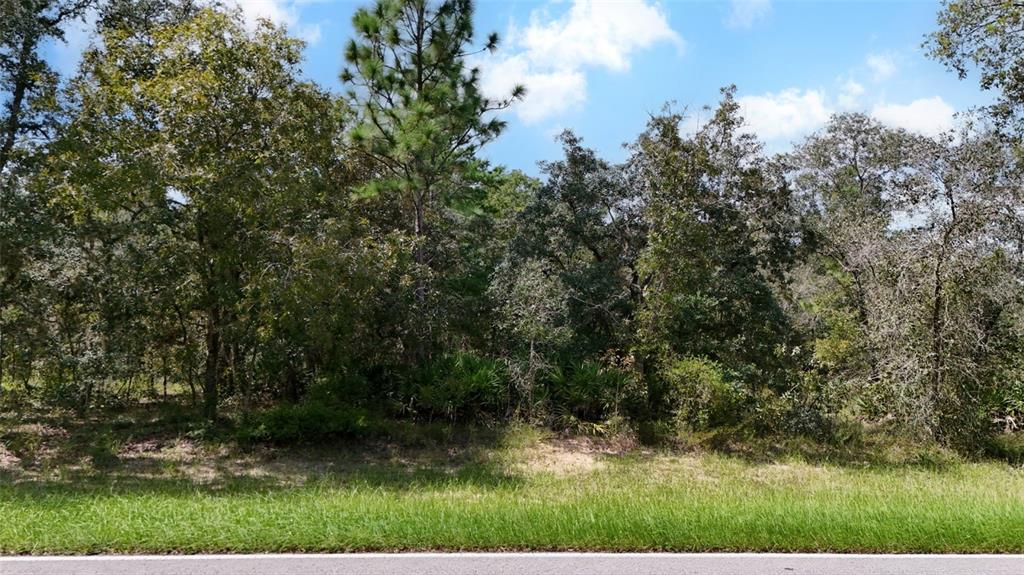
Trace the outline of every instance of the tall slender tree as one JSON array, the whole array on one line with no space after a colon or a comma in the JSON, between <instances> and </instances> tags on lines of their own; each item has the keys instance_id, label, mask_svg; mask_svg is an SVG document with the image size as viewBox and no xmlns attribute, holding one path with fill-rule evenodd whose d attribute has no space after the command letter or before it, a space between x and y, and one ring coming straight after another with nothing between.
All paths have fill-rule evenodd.
<instances>
[{"instance_id":1,"label":"tall slender tree","mask_svg":"<svg viewBox=\"0 0 1024 575\"><path fill-rule=\"evenodd\" d=\"M345 48L346 67L340 77L349 86L348 99L361 116L361 123L351 134L352 145L373 160L379 176L361 191L367 194L387 193L396 195L406 215L407 225L416 240L413 255L417 267L414 291L417 309L414 350L421 357L427 354L432 312L427 308L433 244L432 225L436 209L450 201L454 181L465 181L477 165L475 152L502 132L506 123L492 115L526 93L519 85L506 97L492 100L481 93L479 68L469 66L469 58L477 53L496 50L498 35L491 33L483 47L474 51L473 8L472 0L445 0L435 5L427 0L380 0L371 7L358 9L353 19L356 35Z\"/></svg>"}]
</instances>

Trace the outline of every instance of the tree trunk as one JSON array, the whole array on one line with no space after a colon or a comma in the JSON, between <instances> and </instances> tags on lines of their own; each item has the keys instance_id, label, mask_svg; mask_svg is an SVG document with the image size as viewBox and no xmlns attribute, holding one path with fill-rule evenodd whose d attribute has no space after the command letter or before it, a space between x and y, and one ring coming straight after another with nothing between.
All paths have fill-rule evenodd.
<instances>
[{"instance_id":1,"label":"tree trunk","mask_svg":"<svg viewBox=\"0 0 1024 575\"><path fill-rule=\"evenodd\" d=\"M413 255L416 266L414 294L418 323L415 336L415 345L414 350L415 360L419 362L429 359L429 344L431 329L431 318L427 317L426 309L427 305L428 285L425 276L428 263L426 249L426 237L425 206L426 194L417 194L414 198L414 209L415 213L414 230L416 244Z\"/></svg>"},{"instance_id":2,"label":"tree trunk","mask_svg":"<svg viewBox=\"0 0 1024 575\"><path fill-rule=\"evenodd\" d=\"M414 233L417 243L413 254L415 263L422 269L426 264L426 255L424 242L426 234L425 225L425 209L423 196L420 196L414 203L415 216L414 227ZM417 303L422 304L426 298L426 283L418 272L416 281L415 292Z\"/></svg>"},{"instance_id":3,"label":"tree trunk","mask_svg":"<svg viewBox=\"0 0 1024 575\"><path fill-rule=\"evenodd\" d=\"M930 392L933 410L938 409L942 385L942 377L944 369L943 347L944 329L942 311L944 304L944 296L942 288L942 260L945 256L940 253L940 258L936 263L934 273L933 302L931 322L931 352L932 356L931 379L931 388Z\"/></svg>"},{"instance_id":4,"label":"tree trunk","mask_svg":"<svg viewBox=\"0 0 1024 575\"><path fill-rule=\"evenodd\" d=\"M213 422L216 418L219 398L218 394L223 374L221 324L221 313L219 307L211 304L207 311L206 342L207 354L203 386L203 415Z\"/></svg>"},{"instance_id":5,"label":"tree trunk","mask_svg":"<svg viewBox=\"0 0 1024 575\"><path fill-rule=\"evenodd\" d=\"M26 69L28 60L34 50L35 40L34 36L27 36L23 38L19 58L19 69L15 79L12 96L9 106L9 116L4 131L4 139L0 149L0 175L4 172L11 155L20 127L20 114L30 79Z\"/></svg>"},{"instance_id":6,"label":"tree trunk","mask_svg":"<svg viewBox=\"0 0 1024 575\"><path fill-rule=\"evenodd\" d=\"M197 405L197 392L195 380L195 375L196 371L191 353L189 353L189 359L187 369L187 383L189 387L190 395L190 401L193 408Z\"/></svg>"},{"instance_id":7,"label":"tree trunk","mask_svg":"<svg viewBox=\"0 0 1024 575\"><path fill-rule=\"evenodd\" d=\"M948 256L954 232L958 224L958 213L955 198L947 186L945 197L950 210L950 221L948 227L943 232L934 270L933 301L931 324L931 350L932 358L930 390L932 401L933 417L938 415L939 404L941 397L945 367L944 348L944 324L943 309L945 305L943 267ZM935 421L935 430L939 426Z\"/></svg>"}]
</instances>

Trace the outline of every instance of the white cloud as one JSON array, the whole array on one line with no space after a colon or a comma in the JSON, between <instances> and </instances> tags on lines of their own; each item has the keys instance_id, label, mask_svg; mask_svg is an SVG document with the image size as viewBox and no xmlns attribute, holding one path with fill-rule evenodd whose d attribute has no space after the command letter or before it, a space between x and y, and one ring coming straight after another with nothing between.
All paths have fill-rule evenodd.
<instances>
[{"instance_id":1,"label":"white cloud","mask_svg":"<svg viewBox=\"0 0 1024 575\"><path fill-rule=\"evenodd\" d=\"M885 80L892 76L897 70L897 65L894 57L890 54L869 54L866 60L867 67L872 71L873 78L877 83Z\"/></svg>"},{"instance_id":2,"label":"white cloud","mask_svg":"<svg viewBox=\"0 0 1024 575\"><path fill-rule=\"evenodd\" d=\"M314 24L302 25L295 28L295 32L298 36L309 44L315 44L319 42L321 38L321 27L319 23Z\"/></svg>"},{"instance_id":3,"label":"white cloud","mask_svg":"<svg viewBox=\"0 0 1024 575\"><path fill-rule=\"evenodd\" d=\"M682 135L687 137L692 136L699 132L702 127L707 123L709 119L706 109L700 108L693 110L688 110L679 128Z\"/></svg>"},{"instance_id":4,"label":"white cloud","mask_svg":"<svg viewBox=\"0 0 1024 575\"><path fill-rule=\"evenodd\" d=\"M666 14L659 5L642 0L607 2L595 0L575 0L567 13L557 18L551 17L546 7L534 11L527 26L520 30L512 25L507 35L507 45L496 54L482 57L479 62L483 71L482 85L484 92L493 97L506 96L514 84L523 83L527 89L525 100L515 105L515 111L524 122L533 123L579 108L586 101L586 69L601 68L615 72L628 71L634 53L666 41L683 49L683 39L669 26Z\"/></svg>"},{"instance_id":5,"label":"white cloud","mask_svg":"<svg viewBox=\"0 0 1024 575\"><path fill-rule=\"evenodd\" d=\"M777 144L790 142L822 127L835 112L842 111L856 111L865 109L859 100L865 91L863 86L852 80L847 80L840 88L837 96L833 98L824 90L791 88L775 93L741 96L736 98L745 121L745 129L767 142ZM955 109L939 96L917 99L905 104L880 101L867 113L884 124L928 136L935 136L954 127Z\"/></svg>"},{"instance_id":6,"label":"white cloud","mask_svg":"<svg viewBox=\"0 0 1024 575\"><path fill-rule=\"evenodd\" d=\"M506 97L516 83L524 83L527 87L527 94L523 101L515 104L515 112L525 123L535 123L581 106L586 101L586 78L581 70L536 69L523 53L503 59L498 59L487 65L482 84L483 91L487 94L496 97Z\"/></svg>"},{"instance_id":7,"label":"white cloud","mask_svg":"<svg viewBox=\"0 0 1024 575\"><path fill-rule=\"evenodd\" d=\"M865 87L851 78L845 81L840 90L838 97L838 104L841 109L848 110L860 107L860 98L865 92Z\"/></svg>"},{"instance_id":8,"label":"white cloud","mask_svg":"<svg viewBox=\"0 0 1024 575\"><path fill-rule=\"evenodd\" d=\"M279 26L286 26L290 33L312 44L316 43L320 40L321 34L320 24L300 24L300 6L309 3L308 0L232 0L242 11L248 25L252 28L261 17L267 19Z\"/></svg>"},{"instance_id":9,"label":"white cloud","mask_svg":"<svg viewBox=\"0 0 1024 575\"><path fill-rule=\"evenodd\" d=\"M731 8L730 12L724 23L728 28L741 29L750 28L758 21L766 17L771 12L771 0L730 0Z\"/></svg>"},{"instance_id":10,"label":"white cloud","mask_svg":"<svg viewBox=\"0 0 1024 575\"><path fill-rule=\"evenodd\" d=\"M530 25L519 34L518 42L533 62L563 68L577 68L583 66L600 66L616 71L629 70L631 53L665 40L681 46L681 39L669 26L664 12L655 4L648 4L643 0L616 2L604 2L593 0L575 0L568 14L557 20L550 20L545 11L536 11L531 14Z\"/></svg>"},{"instance_id":11,"label":"white cloud","mask_svg":"<svg viewBox=\"0 0 1024 575\"><path fill-rule=\"evenodd\" d=\"M883 103L872 107L871 115L885 124L929 136L935 136L953 127L955 110L939 96L928 98L921 98L904 105Z\"/></svg>"},{"instance_id":12,"label":"white cloud","mask_svg":"<svg viewBox=\"0 0 1024 575\"><path fill-rule=\"evenodd\" d=\"M824 92L816 90L803 90L792 88L776 93L769 93L757 96L744 96L737 98L747 128L764 140L791 139L810 132L826 123L833 111L827 104Z\"/></svg>"}]
</instances>

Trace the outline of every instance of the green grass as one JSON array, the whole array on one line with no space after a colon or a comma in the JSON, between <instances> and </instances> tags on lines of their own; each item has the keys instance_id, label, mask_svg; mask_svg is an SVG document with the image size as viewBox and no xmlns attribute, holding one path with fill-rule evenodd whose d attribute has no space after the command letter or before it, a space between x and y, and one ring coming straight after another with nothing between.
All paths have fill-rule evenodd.
<instances>
[{"instance_id":1,"label":"green grass","mask_svg":"<svg viewBox=\"0 0 1024 575\"><path fill-rule=\"evenodd\" d=\"M609 448L592 442L558 441L525 431L479 439L430 441L414 446L387 444L322 448L240 450L223 445L200 448L184 439L165 436L162 448L128 449L138 441L114 428L101 437L102 458L80 445L61 455L47 442L58 436L64 444L87 435L46 432L43 440L32 445L33 463L0 469L0 553L151 553L398 550L428 549L471 550L535 549L904 552L1024 552L1024 470L1003 463L859 464L790 458L767 462L732 456ZM13 427L0 437L10 445L27 445L22 428Z\"/></svg>"},{"instance_id":2,"label":"green grass","mask_svg":"<svg viewBox=\"0 0 1024 575\"><path fill-rule=\"evenodd\" d=\"M552 549L927 552L1024 552L1024 475L995 464L963 465L940 471L921 469L858 470L802 465L784 468L707 457L676 464L635 463L569 476L496 477L477 469L453 477L413 476L404 481L385 478L324 478L296 487L266 489L241 480L215 489L187 484L76 489L18 485L0 486L0 552L14 553L325 551L416 549Z\"/></svg>"}]
</instances>

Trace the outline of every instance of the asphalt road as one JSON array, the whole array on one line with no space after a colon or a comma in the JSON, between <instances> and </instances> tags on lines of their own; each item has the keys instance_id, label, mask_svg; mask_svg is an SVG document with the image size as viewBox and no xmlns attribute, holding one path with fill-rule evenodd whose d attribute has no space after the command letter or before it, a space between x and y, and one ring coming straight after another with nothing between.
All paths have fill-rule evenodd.
<instances>
[{"instance_id":1,"label":"asphalt road","mask_svg":"<svg viewBox=\"0 0 1024 575\"><path fill-rule=\"evenodd\" d=\"M0 575L335 575L694 575L970 575L1024 575L1024 555L845 555L823 554L681 554L543 553L409 553L404 554L149 556L33 557L0 557Z\"/></svg>"}]
</instances>

